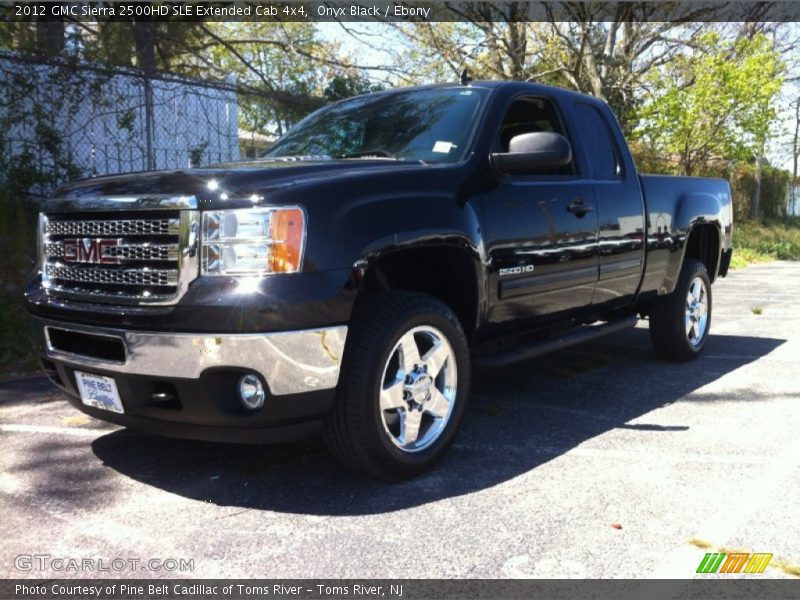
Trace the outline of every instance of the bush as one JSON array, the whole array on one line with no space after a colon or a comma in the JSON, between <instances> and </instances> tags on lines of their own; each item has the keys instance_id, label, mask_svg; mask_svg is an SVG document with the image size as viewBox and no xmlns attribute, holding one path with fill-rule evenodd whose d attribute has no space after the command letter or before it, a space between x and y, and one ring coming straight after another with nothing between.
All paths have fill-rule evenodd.
<instances>
[{"instance_id":1,"label":"bush","mask_svg":"<svg viewBox=\"0 0 800 600\"><path fill-rule=\"evenodd\" d=\"M22 154L10 160L0 160L0 243L7 252L8 260L0 262L0 369L1 373L28 371L34 368L35 362L23 306L23 284L35 265L35 225L37 221L37 205L28 195L27 190L41 181L41 174L31 167L32 163ZM4 156L0 145L0 156Z\"/></svg>"},{"instance_id":2,"label":"bush","mask_svg":"<svg viewBox=\"0 0 800 600\"><path fill-rule=\"evenodd\" d=\"M769 218L757 221L747 220L741 220L735 223L734 230L734 248L732 268L741 268L751 263L775 260L800 260L800 217L785 217L781 218Z\"/></svg>"},{"instance_id":3,"label":"bush","mask_svg":"<svg viewBox=\"0 0 800 600\"><path fill-rule=\"evenodd\" d=\"M730 182L736 220L749 218L755 182L756 168L755 164L729 162L721 160L716 160L698 169L697 176L723 178ZM779 218L786 215L789 185L791 177L789 172L764 163L762 170L760 206L761 217L769 219ZM630 147L639 171L645 173L672 175L679 175L679 167L676 161L665 157L639 139L631 142Z\"/></svg>"},{"instance_id":4,"label":"bush","mask_svg":"<svg viewBox=\"0 0 800 600\"><path fill-rule=\"evenodd\" d=\"M760 207L761 217L768 219L773 219L784 216L786 213L790 173L765 164L762 171ZM740 165L725 172L721 175L730 181L733 198L735 216L740 219L748 218L750 214L752 196L755 185L755 165Z\"/></svg>"}]
</instances>

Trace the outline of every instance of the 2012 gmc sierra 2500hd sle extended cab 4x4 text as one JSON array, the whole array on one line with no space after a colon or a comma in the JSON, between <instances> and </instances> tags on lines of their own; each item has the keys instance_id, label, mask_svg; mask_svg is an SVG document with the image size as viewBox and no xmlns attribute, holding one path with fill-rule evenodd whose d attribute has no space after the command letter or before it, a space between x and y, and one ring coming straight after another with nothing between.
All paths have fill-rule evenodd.
<instances>
[{"instance_id":1,"label":"2012 gmc sierra 2500hd sle extended cab 4x4 text","mask_svg":"<svg viewBox=\"0 0 800 600\"><path fill-rule=\"evenodd\" d=\"M311 114L278 140L262 159L207 168L101 177L67 185L45 206L40 219L40 267L26 288L26 302L45 371L75 407L97 418L153 433L208 440L257 443L286 441L322 432L333 454L347 467L375 476L400 479L422 471L442 455L462 421L469 393L472 361L497 366L626 328L647 316L656 353L671 360L691 360L701 352L709 334L713 280L727 272L731 257L732 215L730 187L724 180L639 175L615 118L603 101L530 82L474 82L393 90L344 100Z\"/></svg>"}]
</instances>

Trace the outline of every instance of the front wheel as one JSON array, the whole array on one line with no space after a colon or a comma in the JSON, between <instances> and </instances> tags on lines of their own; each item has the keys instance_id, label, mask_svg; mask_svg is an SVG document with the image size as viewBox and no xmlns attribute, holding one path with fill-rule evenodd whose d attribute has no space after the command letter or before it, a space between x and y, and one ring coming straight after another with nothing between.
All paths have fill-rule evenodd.
<instances>
[{"instance_id":1,"label":"front wheel","mask_svg":"<svg viewBox=\"0 0 800 600\"><path fill-rule=\"evenodd\" d=\"M444 303L429 295L407 292L371 295L359 306L354 317L334 406L325 423L324 438L334 457L347 468L371 476L386 479L403 479L426 470L439 459L452 440L463 416L469 390L470 368L467 341L458 319Z\"/></svg>"},{"instance_id":2,"label":"front wheel","mask_svg":"<svg viewBox=\"0 0 800 600\"><path fill-rule=\"evenodd\" d=\"M706 268L702 262L692 259L685 261L673 293L658 299L650 312L650 333L652 342L657 354L662 358L674 361L687 361L695 359L701 352L707 340L711 322L712 303L711 284Z\"/></svg>"}]
</instances>

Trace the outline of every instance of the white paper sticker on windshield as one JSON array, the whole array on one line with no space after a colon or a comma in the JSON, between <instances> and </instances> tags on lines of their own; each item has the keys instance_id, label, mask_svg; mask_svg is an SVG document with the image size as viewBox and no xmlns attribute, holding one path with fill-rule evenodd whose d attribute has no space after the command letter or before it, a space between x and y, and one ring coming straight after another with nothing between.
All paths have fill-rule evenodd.
<instances>
[{"instance_id":1,"label":"white paper sticker on windshield","mask_svg":"<svg viewBox=\"0 0 800 600\"><path fill-rule=\"evenodd\" d=\"M449 142L443 141L436 141L433 147L432 151L438 153L449 153L452 149L456 147L456 145Z\"/></svg>"}]
</instances>

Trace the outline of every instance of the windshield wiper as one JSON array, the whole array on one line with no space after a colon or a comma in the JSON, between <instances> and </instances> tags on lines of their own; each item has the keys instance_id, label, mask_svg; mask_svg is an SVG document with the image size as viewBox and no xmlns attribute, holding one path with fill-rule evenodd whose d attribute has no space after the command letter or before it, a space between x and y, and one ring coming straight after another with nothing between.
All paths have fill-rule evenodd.
<instances>
[{"instance_id":1,"label":"windshield wiper","mask_svg":"<svg viewBox=\"0 0 800 600\"><path fill-rule=\"evenodd\" d=\"M366 151L336 155L332 158L344 159L367 158L383 158L397 160L405 160L404 158L393 154L383 150L370 150Z\"/></svg>"},{"instance_id":2,"label":"windshield wiper","mask_svg":"<svg viewBox=\"0 0 800 600\"><path fill-rule=\"evenodd\" d=\"M263 160L275 160L287 162L302 161L325 160L329 160L333 158L329 155L267 155L258 157Z\"/></svg>"}]
</instances>

